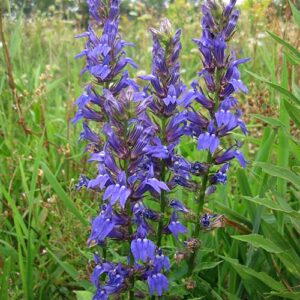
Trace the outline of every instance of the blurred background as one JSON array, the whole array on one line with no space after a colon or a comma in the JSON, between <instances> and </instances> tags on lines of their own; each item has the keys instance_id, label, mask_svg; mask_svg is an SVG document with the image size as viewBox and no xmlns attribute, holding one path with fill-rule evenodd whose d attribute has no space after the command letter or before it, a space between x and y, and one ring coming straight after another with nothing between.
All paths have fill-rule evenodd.
<instances>
[{"instance_id":1,"label":"blurred background","mask_svg":"<svg viewBox=\"0 0 300 300\"><path fill-rule=\"evenodd\" d=\"M0 299L76 299L75 290L79 299L87 299L82 291L90 289L89 278L92 268L92 250L88 249L86 243L89 232L88 221L97 211L99 196L88 191L76 192L74 187L80 174L89 172L83 144L78 142L81 126L74 127L70 122L75 112L74 102L90 78L78 76L84 65L84 60L75 60L74 56L84 48L84 41L74 39L75 35L84 32L89 20L85 0L1 0L2 14L0 53L0 171L0 292ZM201 292L208 299L261 299L264 292L274 297L285 298L287 294L278 295L279 291L273 288L273 282L263 283L261 277L255 275L262 271L282 283L282 291L295 292L294 287L300 284L299 216L294 220L283 217L286 206L275 215L270 207L256 215L256 204L242 198L246 196L259 195L264 199L272 189L282 197L289 208L297 212L299 208L299 189L286 178L260 168L251 163L246 172L239 169L231 172L231 191L225 186L220 188L209 205L209 209L224 214L251 232L259 233L267 239L277 238L275 243L292 249L290 256L278 257L263 248L249 254L249 244L230 239L231 234L242 234L234 228L225 229L206 238L209 251L202 255L211 265L204 270ZM288 49L269 35L270 31L297 49L300 45L300 32L293 18L290 5L286 0L270 1L243 0L238 3L242 11L238 29L232 45L236 50L238 57L251 57L251 61L242 70L242 76L250 91L249 95L241 96L241 104L245 119L249 125L250 134L244 141L244 151L249 162L262 161L286 168L295 175L299 175L299 111L283 112L280 106L281 92L265 82L270 81L284 87L300 97L298 60L288 53ZM175 28L183 28L182 40L183 46L181 57L183 80L189 85L201 68L200 54L191 39L200 36L201 1L167 0L123 0L122 6L121 31L124 39L134 43L136 47L128 49L128 56L133 57L139 66L137 71L130 70L133 77L151 72L151 38L148 28L157 26L163 16L168 17ZM241 262L238 266L231 261L213 265L221 259L217 255L226 253ZM197 153L191 145L184 144L180 150L192 159L197 158ZM185 283L181 283L182 288L167 299L184 299ZM257 273L247 273L241 265L251 268ZM300 8L299 1L293 0L294 6ZM299 293L288 299L300 299ZM252 73L258 74L261 78L253 77Z\"/></svg>"}]
</instances>

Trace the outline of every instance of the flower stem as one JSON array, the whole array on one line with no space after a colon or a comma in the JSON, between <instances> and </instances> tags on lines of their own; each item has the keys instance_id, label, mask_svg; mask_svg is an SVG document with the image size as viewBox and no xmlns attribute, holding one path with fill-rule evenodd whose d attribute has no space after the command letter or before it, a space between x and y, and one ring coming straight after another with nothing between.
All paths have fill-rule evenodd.
<instances>
[{"instance_id":1,"label":"flower stem","mask_svg":"<svg viewBox=\"0 0 300 300\"><path fill-rule=\"evenodd\" d=\"M197 218L195 229L192 235L194 238L198 238L201 229L200 218L203 212L203 210L205 199L205 194L207 187L209 176L209 168L207 172L204 176L202 180L202 185L200 191L199 196L196 200L197 204L196 214ZM216 90L214 94L214 107L213 114L214 122L216 123L215 117L214 115L217 110L219 107L219 99L221 87L221 83L222 69L217 68L215 76L216 80L215 79L216 85ZM198 250L199 249L195 249L190 258L188 262L188 276L191 276L193 272L195 265L195 260L197 256ZM209 150L208 152L207 159L208 166L212 163L213 159L213 157Z\"/></svg>"},{"instance_id":2,"label":"flower stem","mask_svg":"<svg viewBox=\"0 0 300 300\"><path fill-rule=\"evenodd\" d=\"M206 175L205 174L202 180L202 183L199 195L196 200L197 205L196 212L197 220L194 232L193 232L192 236L196 238L199 236L201 226L199 220L201 215L203 211L205 196L205 192L206 192L209 174L209 170ZM188 262L188 275L189 277L192 273L195 265L195 261L197 254L197 249L195 249L190 258ZM210 152L208 152L207 162L210 164L212 160L212 156Z\"/></svg>"},{"instance_id":3,"label":"flower stem","mask_svg":"<svg viewBox=\"0 0 300 300\"><path fill-rule=\"evenodd\" d=\"M157 245L159 248L161 245L162 235L164 223L164 219L163 217L165 212L166 204L166 195L165 191L163 191L161 192L160 203L160 212L162 216L159 222L158 228L158 232ZM162 171L161 176L161 180L164 181L165 179L165 173L166 169L164 165Z\"/></svg>"},{"instance_id":4,"label":"flower stem","mask_svg":"<svg viewBox=\"0 0 300 300\"><path fill-rule=\"evenodd\" d=\"M129 265L132 266L134 265L134 259L133 254L132 254L130 249L131 245L131 240L133 232L131 220L130 218L128 227L129 239L128 238L129 246ZM135 280L134 278L134 274L131 275L130 280L131 285L129 290L128 293L128 300L134 300L134 284ZM131 209L130 200L129 198L126 205L126 209L128 217L130 217L132 213ZM128 170L129 162L126 158L124 161L124 170L126 174L126 180L128 177ZM127 132L124 133L126 134L125 137L127 134ZM126 123L126 127L127 129L127 125Z\"/></svg>"},{"instance_id":5,"label":"flower stem","mask_svg":"<svg viewBox=\"0 0 300 300\"><path fill-rule=\"evenodd\" d=\"M166 192L164 191L161 192L160 201L160 210L161 216L158 227L157 244L158 248L159 247L161 246L162 236L164 224L164 215L166 208ZM165 144L166 120L166 119L164 116L161 121L161 139L163 143L164 144ZM164 182L166 178L166 166L164 161L162 159L162 169L161 173L160 180Z\"/></svg>"}]
</instances>

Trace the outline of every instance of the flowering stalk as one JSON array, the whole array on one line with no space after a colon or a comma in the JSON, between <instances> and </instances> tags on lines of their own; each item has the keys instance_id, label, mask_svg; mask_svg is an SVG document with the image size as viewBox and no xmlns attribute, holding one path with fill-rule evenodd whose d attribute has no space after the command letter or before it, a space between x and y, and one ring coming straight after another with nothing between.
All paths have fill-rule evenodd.
<instances>
[{"instance_id":1,"label":"flowering stalk","mask_svg":"<svg viewBox=\"0 0 300 300\"><path fill-rule=\"evenodd\" d=\"M180 142L181 136L185 135L186 113L179 110L179 104L185 93L186 87L182 82L180 76L179 54L182 47L180 40L181 34L181 29L174 32L168 19L164 19L161 23L159 29L151 29L153 40L152 75L142 76L142 79L149 81L152 86L145 89L146 94L150 93L153 97L153 100L149 107L151 119L156 126L155 131L155 136L148 150L148 155L154 163L157 178L162 181L167 183L171 191L179 185L188 186L187 178L189 178L188 170L183 166L188 165L183 158L178 156L175 149ZM157 233L157 245L161 247L163 233L167 234L172 233L177 239L179 233L186 233L187 229L182 225L178 219L178 214L179 210L176 205L181 205L178 200L170 201L169 196L167 191L162 191L160 199L160 212L161 218L158 225ZM168 215L169 207L173 210L172 217L168 224L165 223L165 219Z\"/></svg>"},{"instance_id":2,"label":"flowering stalk","mask_svg":"<svg viewBox=\"0 0 300 300\"><path fill-rule=\"evenodd\" d=\"M169 270L169 260L162 252L149 238L154 231L150 223L158 221L159 215L147 207L144 202L145 194L150 194L155 200L164 191L170 190L167 185L156 178L153 161L149 158L154 137L155 127L147 114L147 109L152 101L152 96L145 96L145 92L140 92L137 84L128 77L128 72L123 69L128 64L135 66L132 60L126 57L124 47L129 44L122 40L118 31L120 4L119 0L102 1L98 0L88 0L90 13L98 25L103 28L102 35L98 38L91 26L88 32L81 35L88 38L86 49L78 56L86 56L87 64L83 71L87 71L94 76L94 82L86 87L86 92L77 100L78 110L74 122L82 119L102 123L102 133L95 133L85 121L81 138L90 141L88 148L92 153L89 161L97 163L98 169L98 175L93 180L82 175L78 185L78 189L85 187L99 192L104 191L99 215L92 222L92 228L88 244L91 246L98 245L102 247L115 240L129 244L129 252L126 253L128 263L114 262L105 257L95 256L96 265L91 279L96 288L94 300L103 300L112 295L128 292L129 299L135 299L133 288L135 279L147 281L151 294L157 293L160 297L163 292L168 289L168 281L163 272Z\"/></svg>"},{"instance_id":3,"label":"flowering stalk","mask_svg":"<svg viewBox=\"0 0 300 300\"><path fill-rule=\"evenodd\" d=\"M125 68L128 64L136 67L135 63L126 56L125 47L130 45L122 40L119 31L120 0L87 0L93 21L88 31L79 37L87 37L86 48L77 57L86 56L86 65L83 71L93 76L92 82L85 87L85 91L76 101L78 108L74 122L84 119L83 128L79 138L89 141L87 149L91 154L89 161L97 165L97 176L91 179L81 175L77 188L85 187L101 194L102 201L98 215L92 220L92 228L88 243L90 247L98 245L103 248L103 258L95 253L95 267L91 279L96 291L93 300L106 300L109 296L127 293L130 300L136 298L136 293L143 294L134 287L136 280L147 282L151 294L161 296L168 289L169 283L165 274L169 271L170 265L169 258L162 252L163 234L172 234L177 240L180 234L187 234L187 229L180 220L184 213L186 222L193 215L181 201L169 197L178 186L195 191L197 186L194 182L193 177L202 177L202 183L197 199L196 215L198 219L191 238L185 242L187 250L177 257L185 258L189 254L189 274L192 274L199 244L198 238L201 229L217 227L218 216L206 214L202 216L205 196L214 192L217 184L226 182L229 162L236 157L244 168L246 161L238 148L242 145L238 142L226 149L225 138L238 126L246 134L245 123L240 119L241 113L236 107L237 101L232 95L240 89L246 92L246 88L241 81L238 66L248 60L236 60L233 52L226 56L227 43L233 34L239 13L234 10L235 1L231 1L220 14L220 9L214 1L210 0L203 7L203 37L199 40L195 40L203 56L204 69L198 75L204 79L206 86L206 93L197 80L192 83L193 90L187 92L180 78L179 54L181 49L180 30L173 32L170 22L166 19L162 22L159 30L152 29L153 41L153 55L152 74L141 77L150 84L142 89L130 78ZM176 148L184 134L198 138L198 150L208 150L207 161L190 163L176 153ZM121 262L106 256L106 244L113 245L116 241L124 245L126 259ZM150 201L159 202L160 211L156 212L149 205ZM203 112L197 111L193 105L193 101L200 103L204 108ZM101 28L101 36L95 33ZM185 109L179 107L184 103Z\"/></svg>"},{"instance_id":4,"label":"flowering stalk","mask_svg":"<svg viewBox=\"0 0 300 300\"><path fill-rule=\"evenodd\" d=\"M239 127L245 135L247 131L245 124L241 119L242 112L237 108L237 100L233 95L239 91L247 93L247 89L240 79L240 74L238 70L239 65L248 61L248 59L242 59L236 60L233 49L229 54L228 47L228 42L232 38L239 16L239 11L234 9L237 0L230 0L229 4L222 7L213 0L207 0L202 7L203 16L201 21L203 32L201 39L194 39L202 55L203 68L199 73L200 78L204 79L205 85L205 91L201 86L196 79L192 84L193 90L188 93L184 100L184 104L193 115L190 119L190 135L194 136L198 138L198 150L208 150L207 160L204 164L207 168L202 176L201 188L197 199L197 207L196 211L199 221L196 225L192 234L197 239L199 235L202 227L206 228L212 225L210 221L214 216L206 215L202 216L205 196L214 192L217 184L222 183L224 184L227 180L227 173L230 166L229 162L234 158L238 159L242 167L246 167L246 162L243 155L239 150L241 143L237 141L228 148L228 137L234 129ZM191 254L188 264L188 274L192 275L197 254L197 248ZM196 112L192 105L193 100L201 104L204 109L203 112Z\"/></svg>"}]
</instances>

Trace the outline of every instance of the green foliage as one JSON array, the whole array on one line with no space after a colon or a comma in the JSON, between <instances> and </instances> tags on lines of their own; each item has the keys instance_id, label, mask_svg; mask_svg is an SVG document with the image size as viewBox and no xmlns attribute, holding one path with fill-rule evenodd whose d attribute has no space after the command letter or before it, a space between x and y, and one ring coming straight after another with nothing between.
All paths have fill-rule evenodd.
<instances>
[{"instance_id":1,"label":"green foliage","mask_svg":"<svg viewBox=\"0 0 300 300\"><path fill-rule=\"evenodd\" d=\"M73 102L81 92L85 78L78 78L83 63L72 59L83 47L83 41L74 40L73 36L84 29L75 28L78 22L62 20L58 14L50 18L36 16L30 21L21 16L14 20L5 19L6 35L13 64L13 70L26 123L33 133L26 135L19 124L14 100L7 83L4 56L0 48L0 178L0 300L15 299L67 299L90 300L93 289L89 282L93 249L87 249L88 221L98 208L95 199L98 195L85 191L79 194L74 191L74 186L80 173L87 173L89 168L83 155L85 146L77 142L79 128L74 128L69 122L74 114ZM230 177L230 184L219 188L216 194L211 197L205 208L226 216L226 228L213 231L201 233L202 245L196 262L197 278L183 281L178 280L188 271L185 263L173 264L174 273L170 285L170 294L163 299L299 299L300 261L299 233L300 229L300 186L299 175L300 157L299 144L300 116L299 69L299 49L291 37L282 37L279 30L269 27L265 19L262 27L269 33L262 38L256 37L254 27L248 26L250 13L254 26L261 16L252 15L250 11L246 11L241 20L241 34L237 33L237 53L242 51L253 58L248 70L242 74L250 88L251 95L244 99L243 110L248 111L247 99L259 99L261 90L267 91L269 96L263 99L264 104L270 104L274 109L273 114L266 115L259 109L250 116L250 135L244 139L244 150L250 163L245 171L235 165ZM175 27L183 27L183 51L181 56L183 77L189 83L200 68L200 59L191 38L200 35L198 8L184 1L173 1L166 12ZM151 38L146 29L158 22L145 7L135 15L125 16L121 21L126 40L135 42L137 47L130 49L129 55L136 58L140 67L138 73L150 73ZM193 142L183 144L179 150L193 160L202 159ZM167 251L174 254L177 244L170 238ZM191 194L185 194L190 206L195 205ZM296 30L294 24L286 23L288 31ZM292 5L294 17L297 22L299 14ZM147 287L141 284L140 289L147 292ZM146 2L161 6L161 2ZM115 249L110 249L111 255L116 255Z\"/></svg>"}]
</instances>

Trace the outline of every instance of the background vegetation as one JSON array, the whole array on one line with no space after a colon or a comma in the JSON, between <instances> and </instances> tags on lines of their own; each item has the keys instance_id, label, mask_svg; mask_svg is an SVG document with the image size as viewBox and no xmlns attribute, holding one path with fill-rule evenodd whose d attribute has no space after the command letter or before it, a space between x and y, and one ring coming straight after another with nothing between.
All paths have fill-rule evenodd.
<instances>
[{"instance_id":1,"label":"background vegetation","mask_svg":"<svg viewBox=\"0 0 300 300\"><path fill-rule=\"evenodd\" d=\"M53 0L39 1L4 0L3 28L12 65L9 66L2 37L0 47L0 259L0 299L40 299L90 299L91 286L89 280L92 267L92 249L88 249L86 243L89 232L89 220L97 208L97 195L86 191L78 193L74 189L79 174L88 171L83 144L77 143L81 127L74 128L69 121L74 115L73 102L80 94L87 80L78 76L84 63L73 58L84 47L83 42L73 39L74 35L83 32L87 19L86 9L82 1ZM242 108L249 124L250 135L244 139L244 150L250 163L245 171L237 166L230 174L230 184L220 188L210 199L205 209L226 215L226 228L201 234L202 246L197 266L201 281L197 282L176 280L186 271L184 264L173 268L177 271L172 279L170 294L163 299L188 299L187 294L193 294L195 299L300 299L300 147L300 102L299 73L300 13L296 10L300 3L289 4L285 1L260 1L246 0L242 5L243 12L235 39L238 56L248 56L253 59L243 70L243 77L251 93L242 99ZM122 24L124 38L137 44L129 53L139 65L138 75L151 72L151 41L148 28L157 24L162 15L166 15L175 26L183 29L182 75L187 84L191 82L200 66L200 56L190 38L200 36L200 14L199 3L195 1L178 0L167 3L161 1L124 1ZM180 150L194 160L199 155L194 144L185 143ZM117 255L114 249L109 249L112 255ZM188 199L191 208L194 199ZM173 250L176 244L169 244Z\"/></svg>"}]
</instances>

